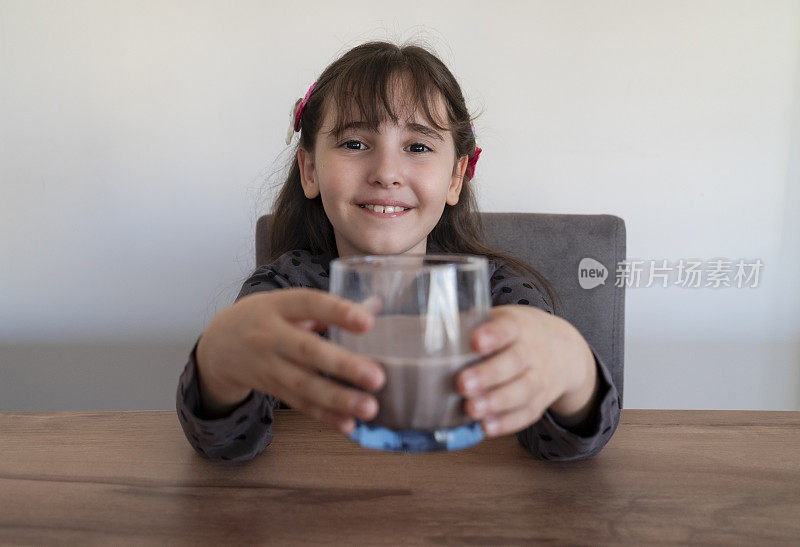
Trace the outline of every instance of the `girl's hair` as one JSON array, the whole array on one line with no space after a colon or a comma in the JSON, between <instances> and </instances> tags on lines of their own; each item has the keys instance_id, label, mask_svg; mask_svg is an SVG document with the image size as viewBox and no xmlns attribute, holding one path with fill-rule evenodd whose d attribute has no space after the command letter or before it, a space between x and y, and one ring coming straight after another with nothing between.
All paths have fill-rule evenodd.
<instances>
[{"instance_id":1,"label":"girl's hair","mask_svg":"<svg viewBox=\"0 0 800 547\"><path fill-rule=\"evenodd\" d=\"M404 107L411 107L410 113L421 109L428 121L440 130L451 130L455 145L455 161L465 155L472 157L476 147L470 116L460 87L452 73L440 59L422 47L415 45L400 46L382 41L372 41L354 47L328 66L319 77L302 113L301 130L298 146L313 154L316 138L327 108L332 108L334 131L355 119L366 122L375 132L387 116L397 123L399 114L392 110L391 92L393 83L400 81L412 84L405 87ZM320 196L309 200L303 192L296 152L288 174L273 205L269 234L270 262L291 250L305 249L314 254L338 255L333 228L325 213ZM562 306L558 293L543 275L527 263L484 244L484 230L470 178L465 175L458 203L453 206L446 204L440 220L428 236L428 245L437 247L446 253L460 253L478 255L506 263L521 275L531 274L547 295L557 316ZM440 96L444 99L448 118L446 128L434 116L436 100Z\"/></svg>"}]
</instances>

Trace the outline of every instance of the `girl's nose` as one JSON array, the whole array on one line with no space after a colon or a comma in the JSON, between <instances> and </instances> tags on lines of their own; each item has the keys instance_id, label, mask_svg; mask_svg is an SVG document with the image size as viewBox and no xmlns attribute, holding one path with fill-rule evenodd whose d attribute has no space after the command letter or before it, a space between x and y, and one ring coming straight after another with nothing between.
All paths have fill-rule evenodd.
<instances>
[{"instance_id":1,"label":"girl's nose","mask_svg":"<svg viewBox=\"0 0 800 547\"><path fill-rule=\"evenodd\" d=\"M397 152L392 150L388 148L377 149L374 155L374 164L370 178L370 182L376 182L387 187L402 183L402 158Z\"/></svg>"}]
</instances>

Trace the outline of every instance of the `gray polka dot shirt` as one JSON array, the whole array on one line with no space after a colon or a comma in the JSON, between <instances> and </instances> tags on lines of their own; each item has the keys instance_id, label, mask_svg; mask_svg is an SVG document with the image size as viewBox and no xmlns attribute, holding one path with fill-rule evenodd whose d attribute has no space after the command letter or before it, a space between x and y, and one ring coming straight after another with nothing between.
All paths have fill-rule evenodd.
<instances>
[{"instance_id":1,"label":"gray polka dot shirt","mask_svg":"<svg viewBox=\"0 0 800 547\"><path fill-rule=\"evenodd\" d=\"M197 376L196 342L180 378L176 398L176 406L180 423L190 444L200 454L212 460L247 461L260 454L273 440L272 425L274 417L273 409L290 407L270 395L252 391L246 400L225 417L210 419L202 414ZM548 409L536 423L515 434L519 441L532 455L541 459L566 461L590 458L600 452L616 430L620 415L618 395L609 370L592 347L597 367L599 387L594 406L584 423L568 428L557 421ZM236 300L256 292L293 287L310 287L327 291L329 287L329 255L313 255L304 250L295 250L284 254L271 264L259 267L245 282ZM553 313L553 307L530 280L517 276L508 266L490 260L491 298L493 306L512 304L529 305Z\"/></svg>"}]
</instances>

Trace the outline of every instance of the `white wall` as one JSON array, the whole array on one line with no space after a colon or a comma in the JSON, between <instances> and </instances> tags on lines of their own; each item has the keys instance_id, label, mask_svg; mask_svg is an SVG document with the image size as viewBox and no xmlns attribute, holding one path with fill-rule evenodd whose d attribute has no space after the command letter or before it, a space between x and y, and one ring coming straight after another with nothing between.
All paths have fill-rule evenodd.
<instances>
[{"instance_id":1,"label":"white wall","mask_svg":"<svg viewBox=\"0 0 800 547\"><path fill-rule=\"evenodd\" d=\"M800 1L573 2L238 2L0 1L0 410L123 408L171 408L177 377L196 337L216 312L231 303L253 265L253 233L256 217L269 209L266 181L279 167L291 104L338 54L365 40L422 38L436 49L460 79L472 109L484 111L477 124L482 148L479 193L483 210L616 214L627 221L628 257L644 259L761 259L765 265L758 289L630 288L627 295L626 408L800 409L800 244Z\"/></svg>"}]
</instances>

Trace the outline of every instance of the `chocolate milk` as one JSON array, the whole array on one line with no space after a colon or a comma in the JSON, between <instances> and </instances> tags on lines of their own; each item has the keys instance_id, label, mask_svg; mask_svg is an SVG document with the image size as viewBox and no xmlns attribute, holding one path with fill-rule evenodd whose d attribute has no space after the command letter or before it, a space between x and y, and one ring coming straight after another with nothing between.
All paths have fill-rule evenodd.
<instances>
[{"instance_id":1,"label":"chocolate milk","mask_svg":"<svg viewBox=\"0 0 800 547\"><path fill-rule=\"evenodd\" d=\"M463 412L463 398L456 390L456 376L459 371L483 358L469 349L469 336L478 323L474 315L462 314L456 317L457 324L441 330L438 325L428 324L425 316L378 316L372 329L362 334L355 334L337 328L332 340L351 351L369 357L382 365L386 375L386 383L380 391L374 394L379 404L379 414L368 424L381 426L396 430L409 429L427 431L457 427L475 421ZM432 347L439 347L439 351L430 351Z\"/></svg>"},{"instance_id":2,"label":"chocolate milk","mask_svg":"<svg viewBox=\"0 0 800 547\"><path fill-rule=\"evenodd\" d=\"M375 394L379 404L379 413L369 425L380 425L394 430L411 429L425 431L456 427L475 421L463 412L463 397L457 393L455 385L457 372L481 358L474 354L439 358L425 358L413 360L395 359L387 357L369 356L381 364L386 374L386 383L380 392Z\"/></svg>"}]
</instances>

